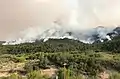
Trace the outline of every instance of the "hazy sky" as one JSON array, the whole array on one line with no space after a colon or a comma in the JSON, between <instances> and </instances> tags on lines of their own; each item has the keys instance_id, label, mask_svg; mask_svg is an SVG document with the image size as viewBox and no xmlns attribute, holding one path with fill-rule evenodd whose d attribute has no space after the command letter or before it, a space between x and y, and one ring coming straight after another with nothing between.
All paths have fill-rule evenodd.
<instances>
[{"instance_id":1,"label":"hazy sky","mask_svg":"<svg viewBox=\"0 0 120 79\"><path fill-rule=\"evenodd\" d=\"M19 32L30 27L34 27L38 26L42 28L45 27L47 28L55 19L60 18L64 18L65 20L65 17L68 18L67 13L69 16L69 6L73 6L75 5L69 5L68 7L68 3L66 2L74 2L74 0L0 0L0 40L3 40L11 36L17 35ZM79 17L78 15L79 19L80 25L81 28L85 26L88 27L92 27L99 25L106 25L104 26L113 25L118 25L120 22L120 0L77 0L79 1L78 5L79 3Z\"/></svg>"},{"instance_id":2,"label":"hazy sky","mask_svg":"<svg viewBox=\"0 0 120 79\"><path fill-rule=\"evenodd\" d=\"M6 39L8 36L17 34L18 33L22 30L23 30L29 27L34 27L38 26L42 27L44 25L45 27L45 25L50 23L57 17L60 12L60 8L61 8L58 3L59 2L55 0L51 0L55 2L54 3L52 2L46 2L47 0L42 1L40 0L0 0L0 39Z\"/></svg>"}]
</instances>

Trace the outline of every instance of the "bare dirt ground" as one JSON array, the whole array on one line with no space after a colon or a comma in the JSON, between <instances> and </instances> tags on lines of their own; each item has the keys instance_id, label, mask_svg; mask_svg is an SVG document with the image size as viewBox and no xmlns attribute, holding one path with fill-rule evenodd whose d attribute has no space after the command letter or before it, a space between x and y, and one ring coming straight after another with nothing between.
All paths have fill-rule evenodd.
<instances>
[{"instance_id":1,"label":"bare dirt ground","mask_svg":"<svg viewBox=\"0 0 120 79\"><path fill-rule=\"evenodd\" d=\"M101 72L99 75L100 79L109 79L109 74L106 72Z\"/></svg>"},{"instance_id":2,"label":"bare dirt ground","mask_svg":"<svg viewBox=\"0 0 120 79\"><path fill-rule=\"evenodd\" d=\"M3 63L1 64L0 73L0 77L4 77L11 76L9 75L13 72L11 71L23 71L24 69L23 68L25 64L23 63L18 63L10 62L6 62L8 63Z\"/></svg>"},{"instance_id":3,"label":"bare dirt ground","mask_svg":"<svg viewBox=\"0 0 120 79\"><path fill-rule=\"evenodd\" d=\"M10 73L6 72L0 72L0 77L6 77L10 76Z\"/></svg>"},{"instance_id":4,"label":"bare dirt ground","mask_svg":"<svg viewBox=\"0 0 120 79\"><path fill-rule=\"evenodd\" d=\"M18 63L10 62L8 63L3 63L0 69L0 77L4 77L11 76L9 75L15 72L19 73L25 70L23 68L25 64L26 63ZM41 71L41 75L46 75L50 77L51 77L56 74L56 73L58 70L54 68L50 68L50 69L39 70ZM23 75L23 74L22 73L22 75Z\"/></svg>"},{"instance_id":5,"label":"bare dirt ground","mask_svg":"<svg viewBox=\"0 0 120 79\"><path fill-rule=\"evenodd\" d=\"M51 68L49 69L41 70L41 74L43 75L47 75L47 76L51 77L56 74L56 73L58 70L59 69Z\"/></svg>"}]
</instances>

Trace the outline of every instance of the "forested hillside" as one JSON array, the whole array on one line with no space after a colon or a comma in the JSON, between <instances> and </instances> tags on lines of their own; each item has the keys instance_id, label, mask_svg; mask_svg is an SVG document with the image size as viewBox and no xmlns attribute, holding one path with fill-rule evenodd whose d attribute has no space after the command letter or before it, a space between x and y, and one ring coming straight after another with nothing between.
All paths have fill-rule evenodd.
<instances>
[{"instance_id":1,"label":"forested hillside","mask_svg":"<svg viewBox=\"0 0 120 79\"><path fill-rule=\"evenodd\" d=\"M0 69L0 73L4 71L4 67L2 64L13 62L13 66L15 62L15 64L21 63L23 64L19 70L16 66L16 69L12 68L8 69L9 73L18 73L18 75L11 76L14 77L14 76L17 77L21 76L21 78L20 79L24 79L22 75L24 75L19 73L24 71L25 79L52 79L56 78L54 76L50 77L44 76L43 75L39 76L36 74L41 74L38 72L42 69L46 69L53 68L57 69L56 76L60 77L58 78L60 79L64 79L64 77L65 76L70 77L65 79L84 79L83 76L89 79L93 78L94 76L94 79L98 79L98 75L103 72L107 71L111 71L118 72L117 77L119 78L112 78L112 75L109 75L109 78L112 79L119 79L120 77L119 70L120 72L120 37L118 36L116 37L115 37L110 41L103 42L99 42L92 44L86 44L76 40L68 39L49 39L48 41L44 42L41 40L36 40L36 42L32 43L27 43L15 45L0 45L0 64L1 62ZM6 77L1 77L1 79L12 79L10 75ZM5 65L9 67L9 64ZM20 78L13 78L15 79L19 79ZM66 65L63 64L67 63L66 64ZM22 71L21 69L22 67Z\"/></svg>"},{"instance_id":2,"label":"forested hillside","mask_svg":"<svg viewBox=\"0 0 120 79\"><path fill-rule=\"evenodd\" d=\"M82 52L80 53L91 50L93 51L110 52L119 53L120 51L120 37L118 36L116 37L114 37L113 40L109 41L106 41L102 43L102 42L90 44L86 44L79 41L65 38L66 39L49 39L48 41L44 42L41 40L36 40L36 42L32 43L26 43L15 45L3 45L5 46L1 45L0 48L1 50L0 51L3 53L7 53L11 54L10 53L14 54L23 53L40 52L74 52L78 51L76 52Z\"/></svg>"}]
</instances>

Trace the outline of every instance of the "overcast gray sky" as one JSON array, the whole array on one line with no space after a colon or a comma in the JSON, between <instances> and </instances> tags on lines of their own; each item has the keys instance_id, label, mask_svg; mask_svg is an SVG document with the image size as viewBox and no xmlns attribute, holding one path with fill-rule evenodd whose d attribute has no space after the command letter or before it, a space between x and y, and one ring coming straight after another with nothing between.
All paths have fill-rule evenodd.
<instances>
[{"instance_id":1,"label":"overcast gray sky","mask_svg":"<svg viewBox=\"0 0 120 79\"><path fill-rule=\"evenodd\" d=\"M59 17L64 17L62 16L64 13L65 17L68 13L67 9L68 7L64 6L68 4L63 1L75 1L73 0L0 0L0 40L3 40L9 37L9 36L16 35L21 31L30 27L34 27L38 26L42 28L45 27L49 26L55 19ZM120 0L79 0L79 12L80 16L79 16L81 24L85 25L86 26L91 25L89 26L106 25L118 25L120 22Z\"/></svg>"}]
</instances>

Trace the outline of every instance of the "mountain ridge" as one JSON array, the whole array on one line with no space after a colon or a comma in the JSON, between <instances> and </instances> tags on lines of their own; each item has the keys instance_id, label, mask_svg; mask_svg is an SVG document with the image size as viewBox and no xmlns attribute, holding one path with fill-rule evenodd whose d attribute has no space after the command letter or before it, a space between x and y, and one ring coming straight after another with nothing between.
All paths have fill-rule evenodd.
<instances>
[{"instance_id":1,"label":"mountain ridge","mask_svg":"<svg viewBox=\"0 0 120 79\"><path fill-rule=\"evenodd\" d=\"M50 39L62 39L66 38L76 40L78 40L84 43L88 43L91 44L95 42L103 42L107 40L108 41L112 40L115 36L119 36L120 34L120 28L119 26L113 29L107 28L106 28L103 26L99 26L95 28L89 30L81 31L83 30L78 31L74 30L67 30L59 26L55 27L53 27L49 29L48 29L39 35L38 35L36 39L24 39L20 38L16 40L8 41L7 40L4 44L3 42L3 45L10 45L8 44L12 45L24 43L32 43L36 41L37 40L43 40L43 42L44 42Z\"/></svg>"}]
</instances>

